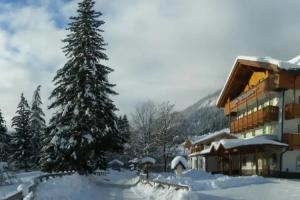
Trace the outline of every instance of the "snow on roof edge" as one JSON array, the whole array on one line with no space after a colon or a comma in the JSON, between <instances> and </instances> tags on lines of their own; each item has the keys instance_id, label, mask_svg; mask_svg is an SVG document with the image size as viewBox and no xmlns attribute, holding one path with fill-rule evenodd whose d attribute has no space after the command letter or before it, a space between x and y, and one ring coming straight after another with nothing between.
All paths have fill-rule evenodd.
<instances>
[{"instance_id":1,"label":"snow on roof edge","mask_svg":"<svg viewBox=\"0 0 300 200\"><path fill-rule=\"evenodd\" d=\"M110 165L114 163L116 163L123 166L125 164L123 162L117 159L113 159L113 160L107 163Z\"/></svg>"},{"instance_id":2,"label":"snow on roof edge","mask_svg":"<svg viewBox=\"0 0 300 200\"><path fill-rule=\"evenodd\" d=\"M231 135L229 129L230 128L225 128L214 132L203 135L204 136L199 139L194 141L192 141L192 143L193 145L198 143L203 142L210 139L214 137L216 137L220 135L225 134Z\"/></svg>"},{"instance_id":3,"label":"snow on roof edge","mask_svg":"<svg viewBox=\"0 0 300 200\"><path fill-rule=\"evenodd\" d=\"M211 152L212 149L216 150L220 149L221 144L224 149L230 149L239 147L243 146L266 145L268 145L286 146L287 147L289 145L284 143L278 142L274 140L269 139L263 136L257 136L257 137L246 139L223 139L219 141L212 142L212 143L209 148L203 150L198 154L206 154L210 152Z\"/></svg>"}]
</instances>

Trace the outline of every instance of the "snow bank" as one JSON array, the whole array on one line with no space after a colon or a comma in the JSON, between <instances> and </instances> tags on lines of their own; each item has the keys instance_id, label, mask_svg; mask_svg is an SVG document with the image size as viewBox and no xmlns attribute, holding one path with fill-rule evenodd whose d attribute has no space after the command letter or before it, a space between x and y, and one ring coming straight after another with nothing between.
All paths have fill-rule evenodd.
<instances>
[{"instance_id":1,"label":"snow bank","mask_svg":"<svg viewBox=\"0 0 300 200\"><path fill-rule=\"evenodd\" d=\"M187 185L189 186L191 190L195 191L202 190L207 190L222 189L234 187L238 187L246 185L255 184L267 183L268 182L265 178L257 176L244 176L234 177L222 175L221 174L213 175L209 173L199 170L200 171L194 170L188 170L183 173L182 177L178 178L173 175L165 176L162 174L160 174L156 177L153 179L163 182L182 185Z\"/></svg>"},{"instance_id":2,"label":"snow bank","mask_svg":"<svg viewBox=\"0 0 300 200\"><path fill-rule=\"evenodd\" d=\"M177 165L181 163L186 170L188 167L187 161L184 157L180 156L177 156L172 160L171 165L171 169L175 169Z\"/></svg>"},{"instance_id":3,"label":"snow bank","mask_svg":"<svg viewBox=\"0 0 300 200\"><path fill-rule=\"evenodd\" d=\"M140 195L145 196L145 199L162 200L176 200L195 199L193 198L188 198L189 194L189 191L184 190L180 190L176 191L175 189L162 189L150 186L151 185L138 184L137 186L132 188L131 190L136 194Z\"/></svg>"}]
</instances>

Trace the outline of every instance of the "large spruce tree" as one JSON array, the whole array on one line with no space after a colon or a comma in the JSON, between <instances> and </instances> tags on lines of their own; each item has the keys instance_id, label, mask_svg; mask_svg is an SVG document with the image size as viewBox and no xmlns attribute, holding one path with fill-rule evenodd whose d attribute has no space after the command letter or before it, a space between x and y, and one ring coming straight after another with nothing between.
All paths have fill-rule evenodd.
<instances>
[{"instance_id":1,"label":"large spruce tree","mask_svg":"<svg viewBox=\"0 0 300 200\"><path fill-rule=\"evenodd\" d=\"M39 157L41 146L41 138L44 133L45 129L46 126L44 117L45 115L41 107L42 103L40 95L40 89L41 87L40 84L34 92L32 100L31 110L30 123L31 133L33 136L32 141L33 145L33 149L34 161L36 165L38 165Z\"/></svg>"},{"instance_id":2,"label":"large spruce tree","mask_svg":"<svg viewBox=\"0 0 300 200\"><path fill-rule=\"evenodd\" d=\"M41 165L44 170L52 171L71 170L75 170L81 174L91 173L94 169L105 165L104 153L114 141L113 137L118 134L116 123L116 116L114 112L116 108L109 96L117 94L113 90L114 85L108 82L108 76L113 70L102 63L109 58L104 52L106 44L101 34L104 31L100 28L105 22L98 19L102 14L93 9L95 2L92 0L83 0L79 5L77 12L78 16L69 18L72 19L67 29L69 33L63 41L65 43L64 52L68 60L64 66L58 70L54 78L55 88L51 94L50 98L54 102L48 107L56 111L50 121L49 128L49 134L51 138L48 146L44 148L43 157L41 160Z\"/></svg>"},{"instance_id":3,"label":"large spruce tree","mask_svg":"<svg viewBox=\"0 0 300 200\"><path fill-rule=\"evenodd\" d=\"M29 169L33 166L33 159L32 136L30 128L30 116L31 114L29 106L27 101L22 92L21 96L21 100L17 107L16 116L12 118L12 127L16 129L12 136L11 145L11 149L12 151L9 158L10 161L16 168L28 170Z\"/></svg>"},{"instance_id":4,"label":"large spruce tree","mask_svg":"<svg viewBox=\"0 0 300 200\"><path fill-rule=\"evenodd\" d=\"M7 134L7 130L4 118L3 118L1 110L0 111L0 160L1 162L6 161L7 161L8 153L9 139Z\"/></svg>"}]
</instances>

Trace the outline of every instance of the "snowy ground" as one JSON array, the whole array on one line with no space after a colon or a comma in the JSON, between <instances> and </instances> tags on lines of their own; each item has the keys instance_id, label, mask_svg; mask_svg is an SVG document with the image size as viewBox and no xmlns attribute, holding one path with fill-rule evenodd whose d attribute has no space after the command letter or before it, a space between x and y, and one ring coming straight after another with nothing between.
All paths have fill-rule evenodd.
<instances>
[{"instance_id":1,"label":"snowy ground","mask_svg":"<svg viewBox=\"0 0 300 200\"><path fill-rule=\"evenodd\" d=\"M97 199L106 200L115 200L130 199L134 200L143 199L141 195L136 194L132 189L136 184L138 180L137 175L133 172L128 171L122 172L114 171L110 171L110 175L98 177L96 176L81 176L77 174L62 177L53 179L40 184L37 190L37 194L36 198L41 200L45 199L58 200L80 200L84 199L91 200Z\"/></svg>"},{"instance_id":2,"label":"snowy ground","mask_svg":"<svg viewBox=\"0 0 300 200\"><path fill-rule=\"evenodd\" d=\"M14 181L15 183L11 185L3 186L0 187L0 198L7 196L16 192L17 192L17 189L20 184L28 185L33 178L38 176L42 174L40 171L34 171L32 172L26 172L18 173Z\"/></svg>"},{"instance_id":3,"label":"snowy ground","mask_svg":"<svg viewBox=\"0 0 300 200\"><path fill-rule=\"evenodd\" d=\"M36 199L41 200L47 199L56 200L79 200L83 199L120 200L170 200L168 199L177 200L220 200L224 199L231 200L249 199L263 200L300 199L300 180L293 180L269 178L264 178L255 176L247 177L231 177L220 175L215 176L201 171L189 171L185 172L183 177L179 179L175 178L172 173L154 174L151 176L158 180L173 183L177 183L192 186L190 191L183 190L163 189L155 188L148 185L136 184L138 179L135 172L127 171L120 172L111 170L109 175L100 177L96 176L80 176L76 174L48 180L42 183L38 186ZM40 173L38 171L33 173L24 173L17 175L22 181L27 182ZM0 187L0 191L2 191L3 187Z\"/></svg>"}]
</instances>

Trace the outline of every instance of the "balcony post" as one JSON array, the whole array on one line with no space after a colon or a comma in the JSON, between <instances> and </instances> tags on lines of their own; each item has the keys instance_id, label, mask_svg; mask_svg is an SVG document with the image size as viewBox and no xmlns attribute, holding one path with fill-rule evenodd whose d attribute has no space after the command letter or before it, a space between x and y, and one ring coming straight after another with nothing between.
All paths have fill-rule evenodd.
<instances>
[{"instance_id":1,"label":"balcony post","mask_svg":"<svg viewBox=\"0 0 300 200\"><path fill-rule=\"evenodd\" d=\"M246 124L247 130L249 126L247 125L249 125L248 120L248 98L246 98Z\"/></svg>"},{"instance_id":2,"label":"balcony post","mask_svg":"<svg viewBox=\"0 0 300 200\"><path fill-rule=\"evenodd\" d=\"M258 151L256 147L255 150L255 165L256 171L256 175L258 175Z\"/></svg>"}]
</instances>

